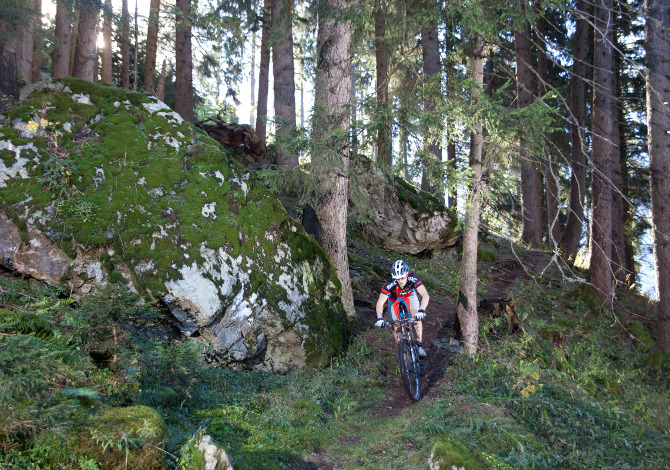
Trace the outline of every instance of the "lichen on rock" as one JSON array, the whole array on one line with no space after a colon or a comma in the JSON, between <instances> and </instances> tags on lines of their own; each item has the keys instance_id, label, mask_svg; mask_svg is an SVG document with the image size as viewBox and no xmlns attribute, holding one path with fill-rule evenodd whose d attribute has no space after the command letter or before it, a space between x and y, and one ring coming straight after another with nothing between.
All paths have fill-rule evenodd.
<instances>
[{"instance_id":1,"label":"lichen on rock","mask_svg":"<svg viewBox=\"0 0 670 470\"><path fill-rule=\"evenodd\" d=\"M325 363L344 346L349 334L335 271L323 251L295 220L289 218L278 200L245 168L233 160L227 151L152 96L74 79L33 87L33 92L0 123L0 211L5 214L0 223L15 242L10 246L0 246L4 264L18 270L17 256L43 236L39 246L51 245L61 253L57 274L42 278L47 282L68 285L75 296L110 282L119 282L161 303L183 335L205 339L208 357L213 361L278 371ZM21 117L47 123L43 133L21 137L11 123Z\"/></svg>"}]
</instances>

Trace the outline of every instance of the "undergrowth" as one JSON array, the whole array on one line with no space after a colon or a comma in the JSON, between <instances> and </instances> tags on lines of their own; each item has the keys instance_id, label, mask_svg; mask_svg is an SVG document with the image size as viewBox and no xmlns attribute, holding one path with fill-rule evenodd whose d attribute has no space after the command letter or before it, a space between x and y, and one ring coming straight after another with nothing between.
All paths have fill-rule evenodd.
<instances>
[{"instance_id":1,"label":"undergrowth","mask_svg":"<svg viewBox=\"0 0 670 470\"><path fill-rule=\"evenodd\" d=\"M165 438L161 445L167 469L197 468L201 461L194 450L198 435L209 434L219 445L229 451L239 469L309 469L312 462L339 468L375 468L424 469L436 443L450 442L449 447L474 455L489 468L667 468L670 460L670 371L652 362L629 331L630 322L647 313L648 304L629 296L621 300L615 316L594 312L587 299L574 294L576 286L562 282L558 274L515 282L510 294L526 333L508 333L498 319L481 316L480 351L474 360L454 353L445 361L441 376L417 404L389 413L393 379L398 374L395 357L379 350L379 342L388 340L388 332L362 327L347 350L327 368L277 375L256 371L236 372L213 367L202 360L202 345L196 341L176 342L158 338L161 314L153 305L139 303L136 296L116 287L74 303L64 292L23 280L0 278L0 469L39 468L89 469L104 468L98 456L83 450L75 432L91 425L102 410L143 404L158 411L165 424ZM410 264L442 302L455 301L458 262L408 258ZM359 243L352 261L360 272L357 290L377 289L393 256ZM108 434L88 432L98 439L98 447L121 440ZM482 264L483 291L493 277ZM140 449L143 434L127 429Z\"/></svg>"}]
</instances>

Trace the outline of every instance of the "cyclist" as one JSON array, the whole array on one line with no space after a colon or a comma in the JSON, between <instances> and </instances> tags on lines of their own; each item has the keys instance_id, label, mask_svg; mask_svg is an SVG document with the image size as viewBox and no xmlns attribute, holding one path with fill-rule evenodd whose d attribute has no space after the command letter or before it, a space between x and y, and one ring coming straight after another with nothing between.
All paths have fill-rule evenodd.
<instances>
[{"instance_id":1,"label":"cyclist","mask_svg":"<svg viewBox=\"0 0 670 470\"><path fill-rule=\"evenodd\" d=\"M419 349L419 356L425 359L426 353L422 345L422 321L425 316L425 311L430 299L428 292L420 279L414 273L410 272L407 264L402 260L398 260L392 264L391 276L383 286L376 307L377 320L374 326L383 327L387 324L383 317L384 303L388 304L388 312L390 320L398 320L399 303L404 303L411 315L417 318L415 324ZM394 328L393 333L394 339L398 342L397 334ZM422 298L420 304L417 294Z\"/></svg>"}]
</instances>

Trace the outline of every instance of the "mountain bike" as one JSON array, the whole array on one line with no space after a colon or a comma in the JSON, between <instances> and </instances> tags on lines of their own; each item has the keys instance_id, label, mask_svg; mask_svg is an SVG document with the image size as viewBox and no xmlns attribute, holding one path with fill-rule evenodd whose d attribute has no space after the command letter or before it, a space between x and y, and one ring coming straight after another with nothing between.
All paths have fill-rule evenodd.
<instances>
[{"instance_id":1,"label":"mountain bike","mask_svg":"<svg viewBox=\"0 0 670 470\"><path fill-rule=\"evenodd\" d=\"M394 321L389 321L389 327L396 327L397 329L399 360L402 378L409 395L414 401L418 401L421 395L420 384L420 364L415 327L414 326L415 318L410 315L405 305L400 303L398 313L399 319Z\"/></svg>"}]
</instances>

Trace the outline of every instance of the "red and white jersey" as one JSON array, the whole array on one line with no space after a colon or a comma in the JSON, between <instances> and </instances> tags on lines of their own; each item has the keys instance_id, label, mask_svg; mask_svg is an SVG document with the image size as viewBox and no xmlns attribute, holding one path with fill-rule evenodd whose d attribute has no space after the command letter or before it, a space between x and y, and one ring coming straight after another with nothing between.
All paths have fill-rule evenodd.
<instances>
[{"instance_id":1,"label":"red and white jersey","mask_svg":"<svg viewBox=\"0 0 670 470\"><path fill-rule=\"evenodd\" d=\"M403 288L399 287L397 280L389 278L382 287L381 292L386 295L400 299L405 299L414 293L416 288L422 285L422 282L411 270L408 274L407 282Z\"/></svg>"}]
</instances>

